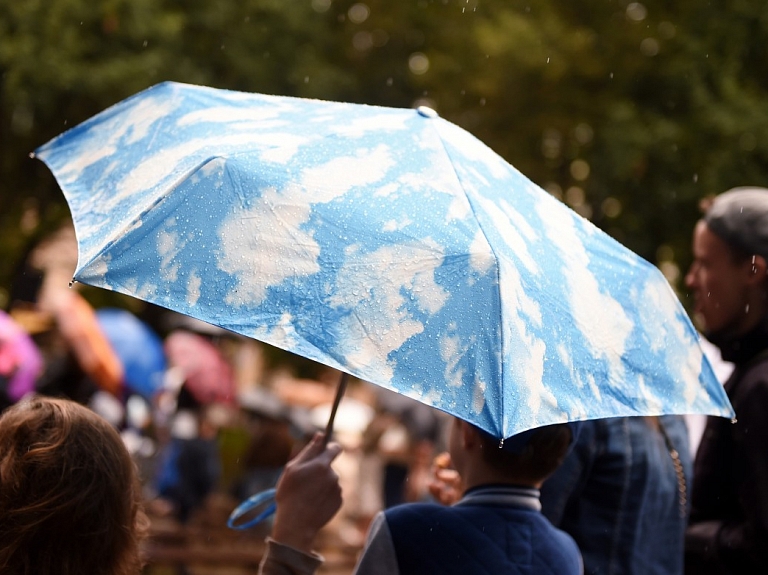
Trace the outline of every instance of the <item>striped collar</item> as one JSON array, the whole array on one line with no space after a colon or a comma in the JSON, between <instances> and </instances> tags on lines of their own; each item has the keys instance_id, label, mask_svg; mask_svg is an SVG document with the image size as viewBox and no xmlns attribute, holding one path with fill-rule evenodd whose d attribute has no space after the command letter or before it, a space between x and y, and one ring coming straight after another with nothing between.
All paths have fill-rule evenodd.
<instances>
[{"instance_id":1,"label":"striped collar","mask_svg":"<svg viewBox=\"0 0 768 575\"><path fill-rule=\"evenodd\" d=\"M475 505L486 505L519 507L531 509L537 511L541 511L541 504L539 498L540 493L538 489L522 487L502 485L483 485L468 490L454 506Z\"/></svg>"}]
</instances>

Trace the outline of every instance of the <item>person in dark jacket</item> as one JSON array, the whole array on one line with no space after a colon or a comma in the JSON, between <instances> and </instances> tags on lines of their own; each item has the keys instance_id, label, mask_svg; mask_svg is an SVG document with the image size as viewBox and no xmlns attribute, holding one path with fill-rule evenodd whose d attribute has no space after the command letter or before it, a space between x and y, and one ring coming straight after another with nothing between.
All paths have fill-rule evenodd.
<instances>
[{"instance_id":1,"label":"person in dark jacket","mask_svg":"<svg viewBox=\"0 0 768 575\"><path fill-rule=\"evenodd\" d=\"M686 573L701 575L718 574L768 573L768 188L735 188L716 197L694 230L693 241L694 261L686 277L686 284L693 294L696 310L704 324L706 337L720 349L724 360L735 363L735 370L724 385L736 414L735 422L719 418L709 418L695 461L690 523L686 533Z\"/></svg>"},{"instance_id":2,"label":"person in dark jacket","mask_svg":"<svg viewBox=\"0 0 768 575\"><path fill-rule=\"evenodd\" d=\"M461 480L462 498L450 507L434 503L410 503L392 507L377 515L371 526L366 544L354 572L358 575L485 574L495 573L553 575L580 575L583 571L581 556L574 540L564 532L556 528L541 514L538 489L543 481L563 460L573 440L578 424L551 425L525 432L502 442L463 420L454 419L449 443L450 463ZM277 487L277 507L272 534L259 572L263 575L312 574L323 560L311 551L314 535L329 517L313 508L312 502L340 501L337 492L323 499L314 493L324 485L334 486L337 482L325 472L336 451L325 454L317 439L289 464ZM311 475L299 476L311 465L316 468Z\"/></svg>"},{"instance_id":3,"label":"person in dark jacket","mask_svg":"<svg viewBox=\"0 0 768 575\"><path fill-rule=\"evenodd\" d=\"M576 444L561 466L544 483L541 490L542 512L553 524L571 535L581 550L586 575L679 575L683 572L684 550L684 537L688 515L689 486L693 464L689 449L687 428L682 416L667 415L659 417L623 417L583 421Z\"/></svg>"}]
</instances>

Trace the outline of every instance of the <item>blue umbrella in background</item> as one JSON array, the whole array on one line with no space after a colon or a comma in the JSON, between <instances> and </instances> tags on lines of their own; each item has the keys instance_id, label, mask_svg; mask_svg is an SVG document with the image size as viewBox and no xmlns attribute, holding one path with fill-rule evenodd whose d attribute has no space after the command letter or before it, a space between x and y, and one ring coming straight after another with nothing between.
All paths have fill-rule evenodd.
<instances>
[{"instance_id":1,"label":"blue umbrella in background","mask_svg":"<svg viewBox=\"0 0 768 575\"><path fill-rule=\"evenodd\" d=\"M140 395L150 401L161 388L166 367L166 359L161 338L146 324L129 311L115 308L100 308L96 313L98 323L124 367L124 383L129 391Z\"/></svg>"},{"instance_id":2,"label":"blue umbrella in background","mask_svg":"<svg viewBox=\"0 0 768 575\"><path fill-rule=\"evenodd\" d=\"M72 211L80 248L75 280L128 294L299 354L463 418L502 438L545 424L612 416L702 413L733 417L733 411L700 347L697 334L663 275L656 269L535 185L473 136L427 109L399 109L250 94L165 82L125 100L49 142L35 153L53 170Z\"/></svg>"}]
</instances>

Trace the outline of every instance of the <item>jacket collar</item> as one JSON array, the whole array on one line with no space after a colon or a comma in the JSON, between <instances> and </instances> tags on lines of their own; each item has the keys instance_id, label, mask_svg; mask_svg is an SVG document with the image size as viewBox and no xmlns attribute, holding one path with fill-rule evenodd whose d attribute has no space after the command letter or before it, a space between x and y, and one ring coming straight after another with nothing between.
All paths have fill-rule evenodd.
<instances>
[{"instance_id":1,"label":"jacket collar","mask_svg":"<svg viewBox=\"0 0 768 575\"><path fill-rule=\"evenodd\" d=\"M723 360L731 362L737 365L743 365L751 360L768 348L768 315L758 325L749 332L740 336L735 336L726 334L712 333L705 334L708 340L720 349Z\"/></svg>"},{"instance_id":2,"label":"jacket collar","mask_svg":"<svg viewBox=\"0 0 768 575\"><path fill-rule=\"evenodd\" d=\"M540 494L539 490L533 488L510 485L488 485L478 486L468 490L460 500L455 504L456 506L473 505L486 505L520 507L540 511L541 505L539 498Z\"/></svg>"}]
</instances>

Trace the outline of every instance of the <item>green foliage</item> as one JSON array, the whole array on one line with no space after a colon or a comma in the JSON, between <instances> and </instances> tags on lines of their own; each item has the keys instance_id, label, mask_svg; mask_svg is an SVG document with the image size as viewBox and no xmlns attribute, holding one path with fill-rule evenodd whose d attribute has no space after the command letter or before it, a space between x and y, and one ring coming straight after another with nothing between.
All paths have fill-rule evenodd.
<instances>
[{"instance_id":1,"label":"green foliage","mask_svg":"<svg viewBox=\"0 0 768 575\"><path fill-rule=\"evenodd\" d=\"M41 163L28 158L29 152L52 137L127 96L165 79L240 90L397 106L429 103L443 116L468 129L537 182L649 260L674 259L683 269L689 260L689 239L700 198L740 184L768 185L768 4L746 0L627 2L623 0L419 0L399 3L380 0L104 0L96 3L83 0L0 0L0 286L6 286L26 244L67 217L68 212L55 182Z\"/></svg>"}]
</instances>

